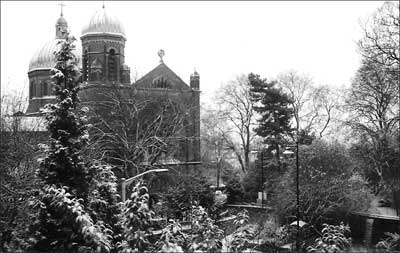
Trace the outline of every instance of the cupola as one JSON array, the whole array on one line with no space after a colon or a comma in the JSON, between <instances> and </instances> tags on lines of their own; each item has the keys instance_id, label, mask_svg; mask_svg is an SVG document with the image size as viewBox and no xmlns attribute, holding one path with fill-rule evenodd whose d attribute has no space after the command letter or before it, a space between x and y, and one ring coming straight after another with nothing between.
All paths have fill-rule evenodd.
<instances>
[{"instance_id":1,"label":"cupola","mask_svg":"<svg viewBox=\"0 0 400 253\"><path fill-rule=\"evenodd\" d=\"M83 54L83 81L89 84L103 84L112 85L117 83L124 84L130 84L130 69L125 67L125 45L126 39L124 27L118 18L109 13L103 5L103 8L95 12L88 24L83 28L81 37Z\"/></svg>"},{"instance_id":2,"label":"cupola","mask_svg":"<svg viewBox=\"0 0 400 253\"><path fill-rule=\"evenodd\" d=\"M122 24L117 17L116 17L105 10L104 6L100 10L95 12L91 18L89 24L85 26L82 30L82 37L86 37L84 36L91 35L108 34L121 36L125 39L125 30Z\"/></svg>"}]
</instances>

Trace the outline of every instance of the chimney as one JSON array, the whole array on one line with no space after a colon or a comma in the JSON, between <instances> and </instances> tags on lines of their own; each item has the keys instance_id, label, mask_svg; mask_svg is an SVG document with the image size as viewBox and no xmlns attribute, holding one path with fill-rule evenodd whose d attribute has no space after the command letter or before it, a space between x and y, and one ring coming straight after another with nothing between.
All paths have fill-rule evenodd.
<instances>
[{"instance_id":1,"label":"chimney","mask_svg":"<svg viewBox=\"0 0 400 253\"><path fill-rule=\"evenodd\" d=\"M200 77L197 71L195 70L193 74L191 74L190 79L190 87L195 90L199 90L200 82Z\"/></svg>"}]
</instances>

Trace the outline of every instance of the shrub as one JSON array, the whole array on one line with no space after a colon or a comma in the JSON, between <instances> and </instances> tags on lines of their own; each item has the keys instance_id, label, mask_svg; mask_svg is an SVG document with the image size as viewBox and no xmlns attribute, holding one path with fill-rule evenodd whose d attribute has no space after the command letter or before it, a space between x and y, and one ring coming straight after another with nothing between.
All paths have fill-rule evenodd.
<instances>
[{"instance_id":1,"label":"shrub","mask_svg":"<svg viewBox=\"0 0 400 253\"><path fill-rule=\"evenodd\" d=\"M155 244L158 250L162 252L220 252L222 248L222 243L223 231L216 225L214 220L210 218L208 214L203 207L196 205L192 205L188 219L190 219L190 228L186 234L182 229L182 225L178 222L170 219L170 224L164 229L160 238Z\"/></svg>"},{"instance_id":2,"label":"shrub","mask_svg":"<svg viewBox=\"0 0 400 253\"><path fill-rule=\"evenodd\" d=\"M198 205L210 208L214 205L214 195L207 180L203 177L191 175L181 175L177 177L177 182L167 190L167 192L163 194L165 209L163 214L170 218L178 219L182 219L190 214L192 207L193 203L198 203Z\"/></svg>"},{"instance_id":3,"label":"shrub","mask_svg":"<svg viewBox=\"0 0 400 253\"><path fill-rule=\"evenodd\" d=\"M392 252L393 251L400 251L400 235L396 233L394 233L386 232L385 234L387 237L383 240L379 242L378 243L376 246L378 249L383 249L383 250Z\"/></svg>"},{"instance_id":4,"label":"shrub","mask_svg":"<svg viewBox=\"0 0 400 253\"><path fill-rule=\"evenodd\" d=\"M248 171L244 176L242 182L242 183L244 190L244 199L248 202L254 202L257 198L258 194L257 192L261 191L262 186L261 171L259 167L254 163L251 163L248 169Z\"/></svg>"},{"instance_id":5,"label":"shrub","mask_svg":"<svg viewBox=\"0 0 400 253\"><path fill-rule=\"evenodd\" d=\"M200 251L203 252L217 252L221 250L222 246L221 240L223 236L223 231L216 225L214 220L210 218L208 214L203 207L199 206L193 206L191 213L191 227L189 239L190 241L190 245L189 250L196 252Z\"/></svg>"},{"instance_id":6,"label":"shrub","mask_svg":"<svg viewBox=\"0 0 400 253\"><path fill-rule=\"evenodd\" d=\"M88 198L88 210L95 223L101 223L108 229L112 231L113 239L112 241L113 249L117 243L121 241L121 235L123 231L121 222L122 216L122 202L120 202L120 196L117 190L117 180L115 175L112 170L111 166L107 166L99 163L95 163L90 168L90 172L93 176L92 180L90 184L91 185Z\"/></svg>"},{"instance_id":7,"label":"shrub","mask_svg":"<svg viewBox=\"0 0 400 253\"><path fill-rule=\"evenodd\" d=\"M254 238L256 231L255 227L248 224L249 218L247 209L242 211L238 213L235 218L234 222L236 229L233 233L226 238L225 243L226 241L224 249L228 252L241 252L249 248L251 244L250 241Z\"/></svg>"},{"instance_id":8,"label":"shrub","mask_svg":"<svg viewBox=\"0 0 400 253\"><path fill-rule=\"evenodd\" d=\"M350 159L347 154L347 150L342 146L336 143L329 143L321 141L314 141L312 145L308 146L300 146L300 166L299 170L300 174L299 182L300 186L300 218L304 221L313 226L319 228L323 223L330 222L339 222L345 218L349 211L363 211L367 209L371 199L371 195L366 182L361 176L352 172ZM276 209L281 219L288 222L292 222L287 217L296 217L296 169L293 163L288 171L283 175L279 184L275 196L273 196Z\"/></svg>"},{"instance_id":9,"label":"shrub","mask_svg":"<svg viewBox=\"0 0 400 253\"><path fill-rule=\"evenodd\" d=\"M161 252L171 253L176 252L184 252L183 249L186 248L187 235L182 231L182 225L178 222L172 219L170 221L169 219L169 224L164 228L161 235L159 239L156 243L155 245L157 249L161 250Z\"/></svg>"},{"instance_id":10,"label":"shrub","mask_svg":"<svg viewBox=\"0 0 400 253\"><path fill-rule=\"evenodd\" d=\"M324 224L324 228L322 230L322 237L318 237L315 241L315 245L307 247L307 251L311 253L312 252L342 252L350 248L351 244L351 239L347 236L350 232L350 228L342 223L339 226Z\"/></svg>"},{"instance_id":11,"label":"shrub","mask_svg":"<svg viewBox=\"0 0 400 253\"><path fill-rule=\"evenodd\" d=\"M227 202L230 203L237 203L243 201L244 195L244 189L242 185L238 179L237 178L233 178L229 180L226 186L227 198Z\"/></svg>"},{"instance_id":12,"label":"shrub","mask_svg":"<svg viewBox=\"0 0 400 253\"><path fill-rule=\"evenodd\" d=\"M146 186L139 181L134 188L132 192L131 197L124 203L123 220L123 229L124 227L123 239L121 243L118 243L118 251L123 252L134 252L138 251L141 252L146 251L150 244L148 240L148 236L150 233L152 227L151 220L153 213L149 208L149 197L148 190Z\"/></svg>"}]
</instances>

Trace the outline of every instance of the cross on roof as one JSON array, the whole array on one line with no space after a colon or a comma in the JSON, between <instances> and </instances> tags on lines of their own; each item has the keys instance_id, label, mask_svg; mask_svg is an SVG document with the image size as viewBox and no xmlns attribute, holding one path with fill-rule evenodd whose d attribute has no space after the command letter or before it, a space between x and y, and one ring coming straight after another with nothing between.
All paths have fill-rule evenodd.
<instances>
[{"instance_id":1,"label":"cross on roof","mask_svg":"<svg viewBox=\"0 0 400 253\"><path fill-rule=\"evenodd\" d=\"M61 2L57 5L60 5L61 9L61 16L63 16L63 7L66 5L62 2Z\"/></svg>"},{"instance_id":2,"label":"cross on roof","mask_svg":"<svg viewBox=\"0 0 400 253\"><path fill-rule=\"evenodd\" d=\"M163 58L165 54L165 51L162 49L161 48L158 52L158 56L160 57L160 62L162 63L163 62Z\"/></svg>"}]
</instances>

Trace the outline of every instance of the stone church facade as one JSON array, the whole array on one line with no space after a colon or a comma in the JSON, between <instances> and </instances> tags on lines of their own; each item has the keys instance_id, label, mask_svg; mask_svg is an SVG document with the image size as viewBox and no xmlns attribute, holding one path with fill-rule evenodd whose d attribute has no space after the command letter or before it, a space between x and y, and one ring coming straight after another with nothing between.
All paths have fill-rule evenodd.
<instances>
[{"instance_id":1,"label":"stone church facade","mask_svg":"<svg viewBox=\"0 0 400 253\"><path fill-rule=\"evenodd\" d=\"M185 114L186 129L183 134L187 140L184 144L185 156L178 159L183 162L200 162L200 76L196 71L190 75L190 81L188 85L162 61L163 51L160 50L159 55L161 59L160 64L133 84L130 79L130 69L125 63L125 43L127 39L123 24L114 16L108 13L104 7L94 14L87 25L83 27L80 41L76 42L75 54L77 58L78 65L82 73L82 85L80 96L83 103L87 102L96 103L96 98L98 94L106 92L111 88L124 89L128 88L133 89L138 93L144 93L156 96L163 94L180 103L185 103L184 107L190 108ZM48 42L34 54L29 65L28 75L29 79L29 104L24 116L31 117L41 117L40 109L48 103L55 103L55 97L52 90L52 82L49 70L55 66L55 59L54 52L59 46L59 42L66 38L68 31L68 24L62 13L55 25L56 30L55 39Z\"/></svg>"}]
</instances>

